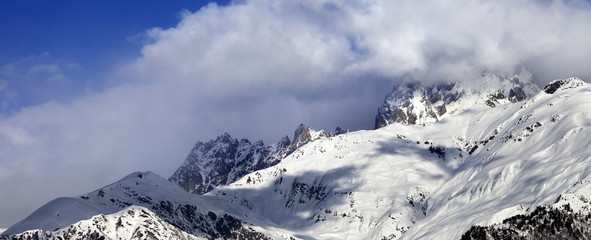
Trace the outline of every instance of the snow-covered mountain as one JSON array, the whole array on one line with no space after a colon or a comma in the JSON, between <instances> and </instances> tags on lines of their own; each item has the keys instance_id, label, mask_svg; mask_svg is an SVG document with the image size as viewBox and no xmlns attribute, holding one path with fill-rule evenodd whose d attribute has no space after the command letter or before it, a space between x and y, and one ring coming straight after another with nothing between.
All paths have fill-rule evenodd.
<instances>
[{"instance_id":1,"label":"snow-covered mountain","mask_svg":"<svg viewBox=\"0 0 591 240\"><path fill-rule=\"evenodd\" d=\"M54 231L30 230L18 235L23 239L205 239L187 233L161 219L155 214L146 208L135 206L131 206L121 211L110 215L99 214L87 220L82 220L65 228L58 229Z\"/></svg>"},{"instance_id":2,"label":"snow-covered mountain","mask_svg":"<svg viewBox=\"0 0 591 240\"><path fill-rule=\"evenodd\" d=\"M449 84L446 92L437 87L422 86L426 93L444 93L441 99L424 101L434 106L444 103L447 111L432 119L417 117L414 123L393 121L376 130L360 131L314 138L315 132L296 131L296 139L316 139L295 146L289 154L263 169L250 168L242 177L232 173L235 180L224 179L204 195L192 194L180 181L181 188L152 173L134 173L113 184L81 196L54 200L5 232L4 238L35 236L50 239L101 236L107 238L136 239L135 232L166 238L189 239L193 237L227 239L245 238L298 239L433 239L560 238L581 239L590 237L591 200L591 151L589 147L591 130L591 85L576 78L553 81L540 91L531 83L531 76L523 72L509 78L491 74L483 74L484 84L474 84L480 88ZM198 165L199 173L213 179L208 161L230 164L228 169L243 169L240 164L248 154L267 147L223 135L213 142L197 144L181 168ZM445 101L453 92L460 93L455 100ZM247 161L253 167L265 157ZM420 91L407 96L410 100L422 95Z\"/></svg>"},{"instance_id":3,"label":"snow-covered mountain","mask_svg":"<svg viewBox=\"0 0 591 240\"><path fill-rule=\"evenodd\" d=\"M478 103L483 103L491 107L510 102L517 102L530 98L539 92L539 88L534 84L532 74L525 69L521 69L519 73L509 76L483 72L480 79L473 81L462 81L425 86L421 83L399 83L395 85L392 92L387 95L385 101L379 109L375 121L375 129L395 123L410 124L421 124L435 122Z\"/></svg>"},{"instance_id":4,"label":"snow-covered mountain","mask_svg":"<svg viewBox=\"0 0 591 240\"><path fill-rule=\"evenodd\" d=\"M147 238L156 239L196 239L227 238L234 239L247 236L259 239L267 239L265 235L257 232L241 221L222 210L223 204L219 206L220 200L215 197L199 196L190 194L169 181L151 172L137 172L129 175L117 182L99 189L90 193L74 197L65 197L56 199L43 206L22 221L7 229L3 234L10 235L25 232L18 237L37 236L45 236L40 239L57 239L61 236L65 239L86 239L91 238L98 239L103 236L109 239L143 239Z\"/></svg>"},{"instance_id":5,"label":"snow-covered mountain","mask_svg":"<svg viewBox=\"0 0 591 240\"><path fill-rule=\"evenodd\" d=\"M303 238L328 239L458 239L474 225L490 225L514 215L531 213L537 206L555 204L559 198L557 208L568 203L588 212L591 186L591 151L588 147L591 121L591 87L577 79L569 79L553 94L542 92L524 103L507 103L491 108L485 104L476 104L460 113L431 124L413 125L394 124L374 131L360 131L314 142L302 147L273 167L250 174L227 187L220 187L210 193L251 210L248 216L290 232Z\"/></svg>"},{"instance_id":6,"label":"snow-covered mountain","mask_svg":"<svg viewBox=\"0 0 591 240\"><path fill-rule=\"evenodd\" d=\"M239 140L231 137L227 132L217 138L206 143L201 142L197 142L184 162L169 179L190 193L203 194L210 191L219 186L227 185L239 179L249 173L270 167L278 163L286 156L307 143L323 138L349 132L337 127L334 133L325 133L323 130L317 131L300 123L294 134L293 142L286 136L276 143L272 145L266 146L261 140L253 143L246 139Z\"/></svg>"}]
</instances>

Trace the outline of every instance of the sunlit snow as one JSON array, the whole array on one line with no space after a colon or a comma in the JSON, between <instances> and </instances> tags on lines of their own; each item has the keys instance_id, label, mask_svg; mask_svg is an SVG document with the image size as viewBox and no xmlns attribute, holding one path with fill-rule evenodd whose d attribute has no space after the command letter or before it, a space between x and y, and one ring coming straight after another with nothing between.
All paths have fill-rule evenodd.
<instances>
[{"instance_id":1,"label":"sunlit snow","mask_svg":"<svg viewBox=\"0 0 591 240\"><path fill-rule=\"evenodd\" d=\"M55 199L6 232L11 234L37 228L53 230L102 214L121 214L127 203L149 209L152 205L143 202L168 201L196 206L202 212L209 211L233 215L251 228L273 238L322 239L458 239L473 225L491 225L514 215L531 213L537 206L552 205L559 208L568 203L577 211L590 212L591 186L591 150L588 146L591 126L591 86L577 79L568 79L552 95L542 91L528 101L500 104L493 108L477 103L436 122L414 125L393 124L376 130L354 132L319 139L303 146L272 167L254 172L227 186L219 187L203 196L192 195L153 173L133 173L116 183L78 197Z\"/></svg>"}]
</instances>

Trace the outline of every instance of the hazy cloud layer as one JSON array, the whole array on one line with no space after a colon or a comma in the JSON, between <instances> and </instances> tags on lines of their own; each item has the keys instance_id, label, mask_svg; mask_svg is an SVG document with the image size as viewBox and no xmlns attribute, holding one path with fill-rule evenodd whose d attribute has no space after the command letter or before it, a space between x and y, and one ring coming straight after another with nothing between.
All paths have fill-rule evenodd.
<instances>
[{"instance_id":1,"label":"hazy cloud layer","mask_svg":"<svg viewBox=\"0 0 591 240\"><path fill-rule=\"evenodd\" d=\"M66 103L54 102L27 108L0 120L0 221L0 227L12 224L52 198L89 192L136 170L152 170L167 178L180 164L196 140L206 141L226 131L234 136L262 139L269 143L291 133L300 122L329 130L339 125L346 128L367 129L373 127L373 115L394 81L409 80L431 82L451 80L470 81L483 70L510 74L517 66L530 69L541 85L555 78L578 76L587 81L591 81L591 69L588 64L591 53L591 10L585 1L529 1L525 0L473 1L325 1L312 0L294 1L256 0L225 7L210 5L195 13L185 12L177 27L170 29L152 29L147 31L149 43L143 47L140 58L119 69L111 69L115 86L105 91L88 93L77 100ZM48 82L68 78L62 66L40 65L29 69L30 74L44 73ZM10 88L6 80L0 79L0 94Z\"/></svg>"}]
</instances>

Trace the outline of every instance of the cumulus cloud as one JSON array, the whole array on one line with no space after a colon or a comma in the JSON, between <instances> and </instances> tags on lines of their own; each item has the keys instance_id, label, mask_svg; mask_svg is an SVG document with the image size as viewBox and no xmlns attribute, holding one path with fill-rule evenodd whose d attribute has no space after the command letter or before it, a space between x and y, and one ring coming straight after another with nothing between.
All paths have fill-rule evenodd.
<instances>
[{"instance_id":1,"label":"cumulus cloud","mask_svg":"<svg viewBox=\"0 0 591 240\"><path fill-rule=\"evenodd\" d=\"M87 95L68 102L52 102L25 108L0 120L0 210L3 214L0 224L9 224L31 212L41 204L59 196L81 194L109 183L134 170L153 170L167 178L181 163L195 141L205 141L227 131L234 136L262 139L270 143L289 133L302 121L316 128L331 129L338 126L355 129L372 128L375 111L395 81L409 80L431 82L454 80L469 81L484 70L509 74L519 67L530 69L541 85L555 78L579 76L590 82L591 72L587 64L591 49L588 39L591 34L591 11L588 4L582 1L535 1L531 0L467 1L355 1L311 0L295 1L253 0L222 7L212 4L194 13L184 11L178 26L168 29L150 29L144 35L149 37L141 51L141 56L119 69L110 69L114 86L104 91L87 91ZM28 68L31 73L62 73L68 66L40 66ZM0 67L3 80L16 71L15 64ZM2 89L10 89L12 81Z\"/></svg>"}]
</instances>

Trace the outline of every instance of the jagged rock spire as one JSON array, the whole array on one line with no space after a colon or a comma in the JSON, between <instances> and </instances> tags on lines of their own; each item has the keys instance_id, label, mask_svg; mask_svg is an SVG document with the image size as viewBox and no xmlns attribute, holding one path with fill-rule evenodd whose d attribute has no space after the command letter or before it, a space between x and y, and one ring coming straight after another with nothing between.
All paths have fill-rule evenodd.
<instances>
[{"instance_id":1,"label":"jagged rock spire","mask_svg":"<svg viewBox=\"0 0 591 240\"><path fill-rule=\"evenodd\" d=\"M349 132L349 130L343 130L338 126L334 134L326 134L323 130L317 131L301 123L294 133L294 140L292 141L286 136L273 145L266 146L261 140L253 143L246 139L237 140L233 138L226 132L215 139L205 143L201 142L197 142L187 157L183 165L176 170L169 180L175 183L190 193L201 194L207 193L216 187L226 185L235 181L249 173L275 165L285 157L298 149L308 143L324 137L328 137Z\"/></svg>"}]
</instances>

